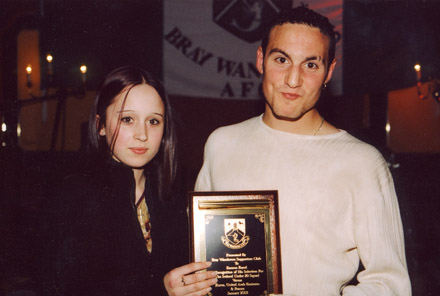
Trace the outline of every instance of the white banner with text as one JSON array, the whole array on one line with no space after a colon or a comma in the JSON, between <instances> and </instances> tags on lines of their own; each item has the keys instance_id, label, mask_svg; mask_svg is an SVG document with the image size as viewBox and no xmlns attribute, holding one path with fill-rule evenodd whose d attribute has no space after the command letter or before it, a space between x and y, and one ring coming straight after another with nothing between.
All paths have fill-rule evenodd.
<instances>
[{"instance_id":1,"label":"white banner with text","mask_svg":"<svg viewBox=\"0 0 440 296\"><path fill-rule=\"evenodd\" d=\"M255 67L256 51L261 41L265 26L265 22L282 8L298 6L304 3L310 8L328 17L338 33L338 39L336 51L337 65L329 89L332 95L342 95L342 0L306 0L302 1L278 0L164 0L164 28L163 47L164 83L168 93L172 95L198 97L236 99L255 99L260 97L261 76Z\"/></svg>"}]
</instances>

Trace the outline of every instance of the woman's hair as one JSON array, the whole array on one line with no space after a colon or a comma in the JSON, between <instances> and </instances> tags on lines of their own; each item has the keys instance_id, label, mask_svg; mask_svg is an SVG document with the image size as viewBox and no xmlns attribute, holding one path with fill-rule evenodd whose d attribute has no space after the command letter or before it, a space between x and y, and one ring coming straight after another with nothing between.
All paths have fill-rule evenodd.
<instances>
[{"instance_id":1,"label":"woman's hair","mask_svg":"<svg viewBox=\"0 0 440 296\"><path fill-rule=\"evenodd\" d=\"M160 148L156 156L149 162L145 168L145 173L148 174L150 184L158 185L151 187L163 202L169 195L176 171L175 149L176 143L176 138L169 99L161 82L146 70L132 66L123 66L110 72L104 80L97 93L90 115L88 126L88 148L92 153L107 154L112 153L117 137L119 130L119 122L109 146L104 136L99 136L99 131L104 125L106 121L106 113L107 107L113 103L117 95L123 91L128 90L124 98L121 109L123 109L129 92L136 85L146 84L152 87L156 90L163 102L165 111L164 124L164 130Z\"/></svg>"}]
</instances>

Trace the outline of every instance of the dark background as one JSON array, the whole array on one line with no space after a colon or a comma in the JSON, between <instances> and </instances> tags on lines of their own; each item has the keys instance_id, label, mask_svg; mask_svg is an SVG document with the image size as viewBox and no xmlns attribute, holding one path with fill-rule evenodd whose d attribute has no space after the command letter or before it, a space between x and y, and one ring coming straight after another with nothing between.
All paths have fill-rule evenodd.
<instances>
[{"instance_id":1,"label":"dark background","mask_svg":"<svg viewBox=\"0 0 440 296\"><path fill-rule=\"evenodd\" d=\"M437 295L440 291L440 214L440 154L393 154L386 146L384 127L387 118L387 91L415 85L413 65L417 62L423 65L423 81L440 76L440 1L403 1L345 0L344 5L344 78L344 95L337 97L325 95L320 103L320 111L328 121L377 147L390 163L399 200L405 233L407 259L414 295ZM9 115L16 92L16 35L22 28L39 29L42 54L49 50L61 61L54 70L65 74L54 81L60 87L78 79L72 65L83 63L90 65L88 75L90 88L95 88L107 72L120 65L133 64L144 67L162 78L162 1L130 0L108 0L72 1L0 0L0 113ZM41 209L50 201L47 197L52 185L64 175L77 169L83 160L82 152L23 151L17 147L9 147L0 149L0 295L19 290L38 293L38 249L41 245L36 221L42 220ZM172 97L173 106L178 116L180 170L179 179L184 190L191 190L202 161L203 145L210 132L218 126L238 122L262 112L264 105L262 101L221 100L198 98ZM366 93L371 99L370 126L363 125L364 106L362 98Z\"/></svg>"}]
</instances>

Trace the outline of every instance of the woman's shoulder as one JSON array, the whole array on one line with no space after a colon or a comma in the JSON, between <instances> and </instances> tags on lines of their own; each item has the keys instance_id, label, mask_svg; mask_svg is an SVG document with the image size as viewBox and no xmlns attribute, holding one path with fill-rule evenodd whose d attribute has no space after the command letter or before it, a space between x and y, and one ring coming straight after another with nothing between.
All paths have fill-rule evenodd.
<instances>
[{"instance_id":1,"label":"woman's shoulder","mask_svg":"<svg viewBox=\"0 0 440 296\"><path fill-rule=\"evenodd\" d=\"M81 190L81 189L93 187L99 183L101 183L103 180L98 173L99 171L90 166L82 167L82 168L63 177L60 181L58 185L58 189L67 189L75 191Z\"/></svg>"},{"instance_id":2,"label":"woman's shoulder","mask_svg":"<svg viewBox=\"0 0 440 296\"><path fill-rule=\"evenodd\" d=\"M59 179L59 181L54 185L53 196L55 202L71 205L78 205L83 204L87 201L98 197L100 191L108 187L108 170L103 165L96 162L85 161L83 166Z\"/></svg>"}]
</instances>

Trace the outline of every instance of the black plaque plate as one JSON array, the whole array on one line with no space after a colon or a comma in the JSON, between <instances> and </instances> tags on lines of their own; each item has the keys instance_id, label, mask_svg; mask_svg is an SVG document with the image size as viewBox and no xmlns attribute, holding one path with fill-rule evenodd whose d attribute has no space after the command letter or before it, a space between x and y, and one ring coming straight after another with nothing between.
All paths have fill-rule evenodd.
<instances>
[{"instance_id":1,"label":"black plaque plate","mask_svg":"<svg viewBox=\"0 0 440 296\"><path fill-rule=\"evenodd\" d=\"M281 283L281 268L279 244L278 214L277 191L250 191L238 192L189 192L190 206L191 241L192 259L196 261L209 261L213 263L210 269L218 271L218 282L213 288L210 294L214 296L246 295L256 296L282 292Z\"/></svg>"}]
</instances>

